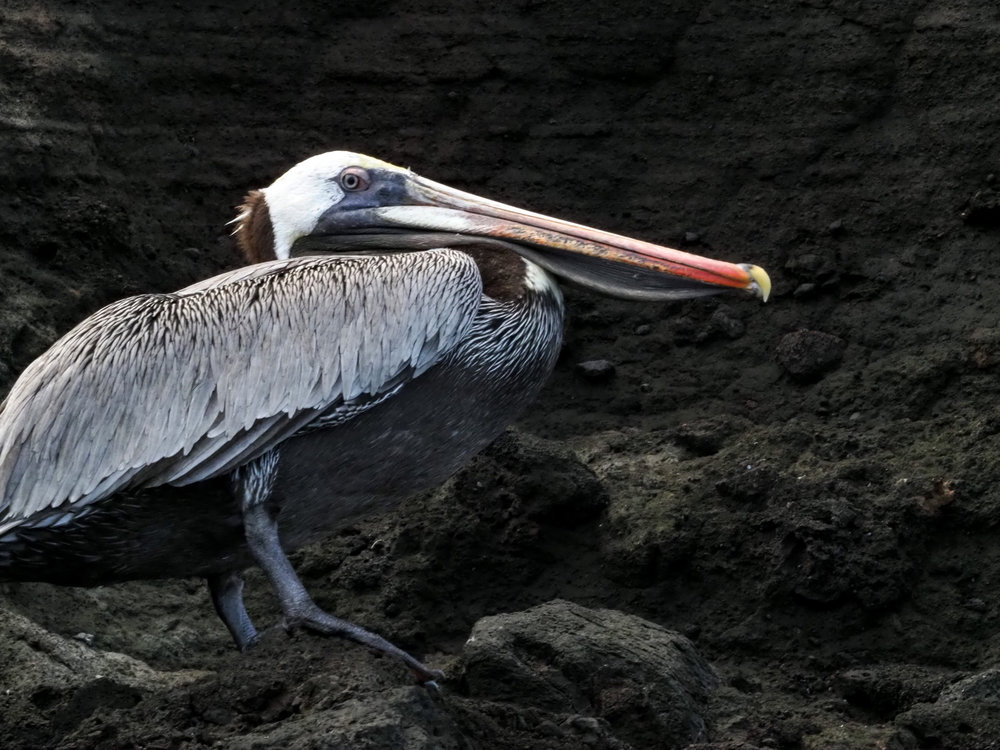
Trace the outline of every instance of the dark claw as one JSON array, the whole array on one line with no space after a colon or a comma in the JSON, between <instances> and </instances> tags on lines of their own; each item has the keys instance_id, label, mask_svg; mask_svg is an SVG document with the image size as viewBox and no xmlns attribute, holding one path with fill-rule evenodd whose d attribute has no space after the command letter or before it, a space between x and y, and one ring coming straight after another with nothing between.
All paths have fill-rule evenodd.
<instances>
[{"instance_id":1,"label":"dark claw","mask_svg":"<svg viewBox=\"0 0 1000 750\"><path fill-rule=\"evenodd\" d=\"M430 688L439 693L441 689L438 680L443 680L447 677L442 670L430 668L421 664L419 669L411 665L411 668L416 678L418 684L424 687Z\"/></svg>"},{"instance_id":2,"label":"dark claw","mask_svg":"<svg viewBox=\"0 0 1000 750\"><path fill-rule=\"evenodd\" d=\"M246 653L252 649L260 642L261 638L261 634L258 632L251 638L243 644L238 644L238 648L241 653Z\"/></svg>"}]
</instances>

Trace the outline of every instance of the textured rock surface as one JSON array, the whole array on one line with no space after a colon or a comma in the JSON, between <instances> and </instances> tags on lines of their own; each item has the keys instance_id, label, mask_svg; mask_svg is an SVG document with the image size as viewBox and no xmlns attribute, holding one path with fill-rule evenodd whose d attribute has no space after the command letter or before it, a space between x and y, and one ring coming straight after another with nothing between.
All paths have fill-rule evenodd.
<instances>
[{"instance_id":1,"label":"textured rock surface","mask_svg":"<svg viewBox=\"0 0 1000 750\"><path fill-rule=\"evenodd\" d=\"M543 708L562 713L585 713L607 720L613 727L618 723L622 738L638 746L682 747L707 736L703 710L709 693L718 683L717 677L688 639L640 618L611 610L591 610L557 599L526 611L484 618L475 625L461 655L462 686L472 696Z\"/></svg>"},{"instance_id":2,"label":"textured rock surface","mask_svg":"<svg viewBox=\"0 0 1000 750\"><path fill-rule=\"evenodd\" d=\"M65 736L71 736L86 722L99 722L117 709L132 710L148 696L171 691L183 691L206 676L205 671L187 670L161 672L128 655L92 649L78 640L65 638L47 631L23 616L0 608L0 660L3 678L0 706L9 727L16 716L17 736L7 735L7 741L26 746L54 746Z\"/></svg>"},{"instance_id":3,"label":"textured rock surface","mask_svg":"<svg viewBox=\"0 0 1000 750\"><path fill-rule=\"evenodd\" d=\"M818 331L801 330L787 334L781 338L776 349L777 359L784 370L795 380L808 383L819 379L827 372L835 368L843 358L846 343L841 338Z\"/></svg>"}]
</instances>

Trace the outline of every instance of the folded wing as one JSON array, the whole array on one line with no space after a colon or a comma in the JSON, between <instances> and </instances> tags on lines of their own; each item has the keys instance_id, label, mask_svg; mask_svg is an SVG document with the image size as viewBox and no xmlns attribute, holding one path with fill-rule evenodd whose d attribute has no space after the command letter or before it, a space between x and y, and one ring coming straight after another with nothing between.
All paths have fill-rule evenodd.
<instances>
[{"instance_id":1,"label":"folded wing","mask_svg":"<svg viewBox=\"0 0 1000 750\"><path fill-rule=\"evenodd\" d=\"M474 262L466 254L448 249L395 255L306 257L249 266L200 282L175 294L138 296L116 302L86 319L25 370L0 408L0 532L39 511L62 505L91 503L126 488L187 484L223 474L270 449L321 416L327 421L340 410L344 420L377 402L445 357L467 332L480 303L481 281Z\"/></svg>"}]
</instances>

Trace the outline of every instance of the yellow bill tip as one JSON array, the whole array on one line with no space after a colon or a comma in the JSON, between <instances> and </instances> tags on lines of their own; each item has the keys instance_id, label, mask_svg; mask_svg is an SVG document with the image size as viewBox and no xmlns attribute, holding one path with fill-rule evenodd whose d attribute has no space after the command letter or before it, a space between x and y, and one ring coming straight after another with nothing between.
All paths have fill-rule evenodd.
<instances>
[{"instance_id":1,"label":"yellow bill tip","mask_svg":"<svg viewBox=\"0 0 1000 750\"><path fill-rule=\"evenodd\" d=\"M746 265L745 269L752 281L748 289L761 298L763 302L767 301L771 292L771 281L766 271L761 267L754 265Z\"/></svg>"}]
</instances>

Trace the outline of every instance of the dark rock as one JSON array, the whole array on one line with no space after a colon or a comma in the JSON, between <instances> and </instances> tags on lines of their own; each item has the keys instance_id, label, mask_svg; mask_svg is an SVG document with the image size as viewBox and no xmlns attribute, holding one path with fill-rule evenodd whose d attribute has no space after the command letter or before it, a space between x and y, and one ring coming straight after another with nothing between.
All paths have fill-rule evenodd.
<instances>
[{"instance_id":1,"label":"dark rock","mask_svg":"<svg viewBox=\"0 0 1000 750\"><path fill-rule=\"evenodd\" d=\"M674 432L674 437L680 445L696 454L705 456L717 453L733 434L746 430L751 426L749 420L723 415L681 423Z\"/></svg>"},{"instance_id":2,"label":"dark rock","mask_svg":"<svg viewBox=\"0 0 1000 750\"><path fill-rule=\"evenodd\" d=\"M129 656L95 650L84 644L49 632L22 616L6 609L0 609L0 663L2 670L4 696L4 715L7 721L16 721L23 730L23 739L39 747L53 745L65 735L84 725L93 713L104 714L113 709L130 709L140 702L141 694L178 688L184 689L208 673L194 671L160 672Z\"/></svg>"},{"instance_id":3,"label":"dark rock","mask_svg":"<svg viewBox=\"0 0 1000 750\"><path fill-rule=\"evenodd\" d=\"M976 192L969 200L961 214L962 220L967 224L984 228L995 228L1000 226L1000 194L991 188Z\"/></svg>"},{"instance_id":4,"label":"dark rock","mask_svg":"<svg viewBox=\"0 0 1000 750\"><path fill-rule=\"evenodd\" d=\"M609 360L600 359L598 360L591 360L579 363L575 366L575 372L583 379L589 382L596 383L605 383L610 381L615 376L616 368Z\"/></svg>"},{"instance_id":5,"label":"dark rock","mask_svg":"<svg viewBox=\"0 0 1000 750\"><path fill-rule=\"evenodd\" d=\"M639 747L681 747L704 736L706 729L704 715L706 700L718 681L711 668L687 638L640 618L612 610L594 610L557 599L525 611L484 618L476 624L461 656L461 682L471 696L545 708L554 712L588 713L607 720L620 738Z\"/></svg>"},{"instance_id":6,"label":"dark rock","mask_svg":"<svg viewBox=\"0 0 1000 750\"><path fill-rule=\"evenodd\" d=\"M708 324L710 333L720 333L730 339L736 339L742 336L745 331L745 323L735 315L732 309L726 306L721 306L712 313Z\"/></svg>"},{"instance_id":7,"label":"dark rock","mask_svg":"<svg viewBox=\"0 0 1000 750\"><path fill-rule=\"evenodd\" d=\"M776 354L779 364L794 379L802 383L814 382L839 365L843 356L846 345L843 339L823 332L808 330L800 330L784 335L777 346Z\"/></svg>"},{"instance_id":8,"label":"dark rock","mask_svg":"<svg viewBox=\"0 0 1000 750\"><path fill-rule=\"evenodd\" d=\"M813 253L806 253L790 259L785 265L785 269L788 273L804 282L809 282L824 285L836 281L838 277L837 265L831 260L821 255Z\"/></svg>"},{"instance_id":9,"label":"dark rock","mask_svg":"<svg viewBox=\"0 0 1000 750\"><path fill-rule=\"evenodd\" d=\"M918 747L977 748L995 748L997 739L1000 735L1000 670L992 669L956 682L943 690L936 702L920 703L895 717L894 723L923 741Z\"/></svg>"},{"instance_id":10,"label":"dark rock","mask_svg":"<svg viewBox=\"0 0 1000 750\"><path fill-rule=\"evenodd\" d=\"M682 343L689 341L700 344L716 340L722 337L732 340L740 338L745 333L745 326L738 312L733 308L724 304L719 304L711 313L708 318L697 322L687 317L678 318L673 324L677 342Z\"/></svg>"},{"instance_id":11,"label":"dark rock","mask_svg":"<svg viewBox=\"0 0 1000 750\"><path fill-rule=\"evenodd\" d=\"M528 519L570 528L596 520L607 506L607 493L592 471L581 463L574 454L560 445L511 430L495 442L474 464L478 469L489 463L493 472L504 475L503 486L510 488L519 499L518 506ZM482 479L482 473L471 468L459 474L457 482L475 475ZM480 507L479 513L482 518L488 515L488 508Z\"/></svg>"},{"instance_id":12,"label":"dark rock","mask_svg":"<svg viewBox=\"0 0 1000 750\"><path fill-rule=\"evenodd\" d=\"M875 665L868 667L845 670L837 675L834 682L836 689L849 703L875 715L889 719L919 703L934 700L950 677L948 673L916 665L902 664L898 665Z\"/></svg>"},{"instance_id":13,"label":"dark rock","mask_svg":"<svg viewBox=\"0 0 1000 750\"><path fill-rule=\"evenodd\" d=\"M980 613L984 613L988 610L988 606L984 600L978 597L974 597L963 601L962 606L968 610Z\"/></svg>"},{"instance_id":14,"label":"dark rock","mask_svg":"<svg viewBox=\"0 0 1000 750\"><path fill-rule=\"evenodd\" d=\"M720 496L742 503L758 503L766 501L775 491L780 482L779 474L772 468L766 465L760 466L745 465L734 470L716 483L716 490Z\"/></svg>"},{"instance_id":15,"label":"dark rock","mask_svg":"<svg viewBox=\"0 0 1000 750\"><path fill-rule=\"evenodd\" d=\"M949 686L940 693L939 702L946 703L967 700L983 700L1000 703L1000 669L993 668L963 679Z\"/></svg>"}]
</instances>

